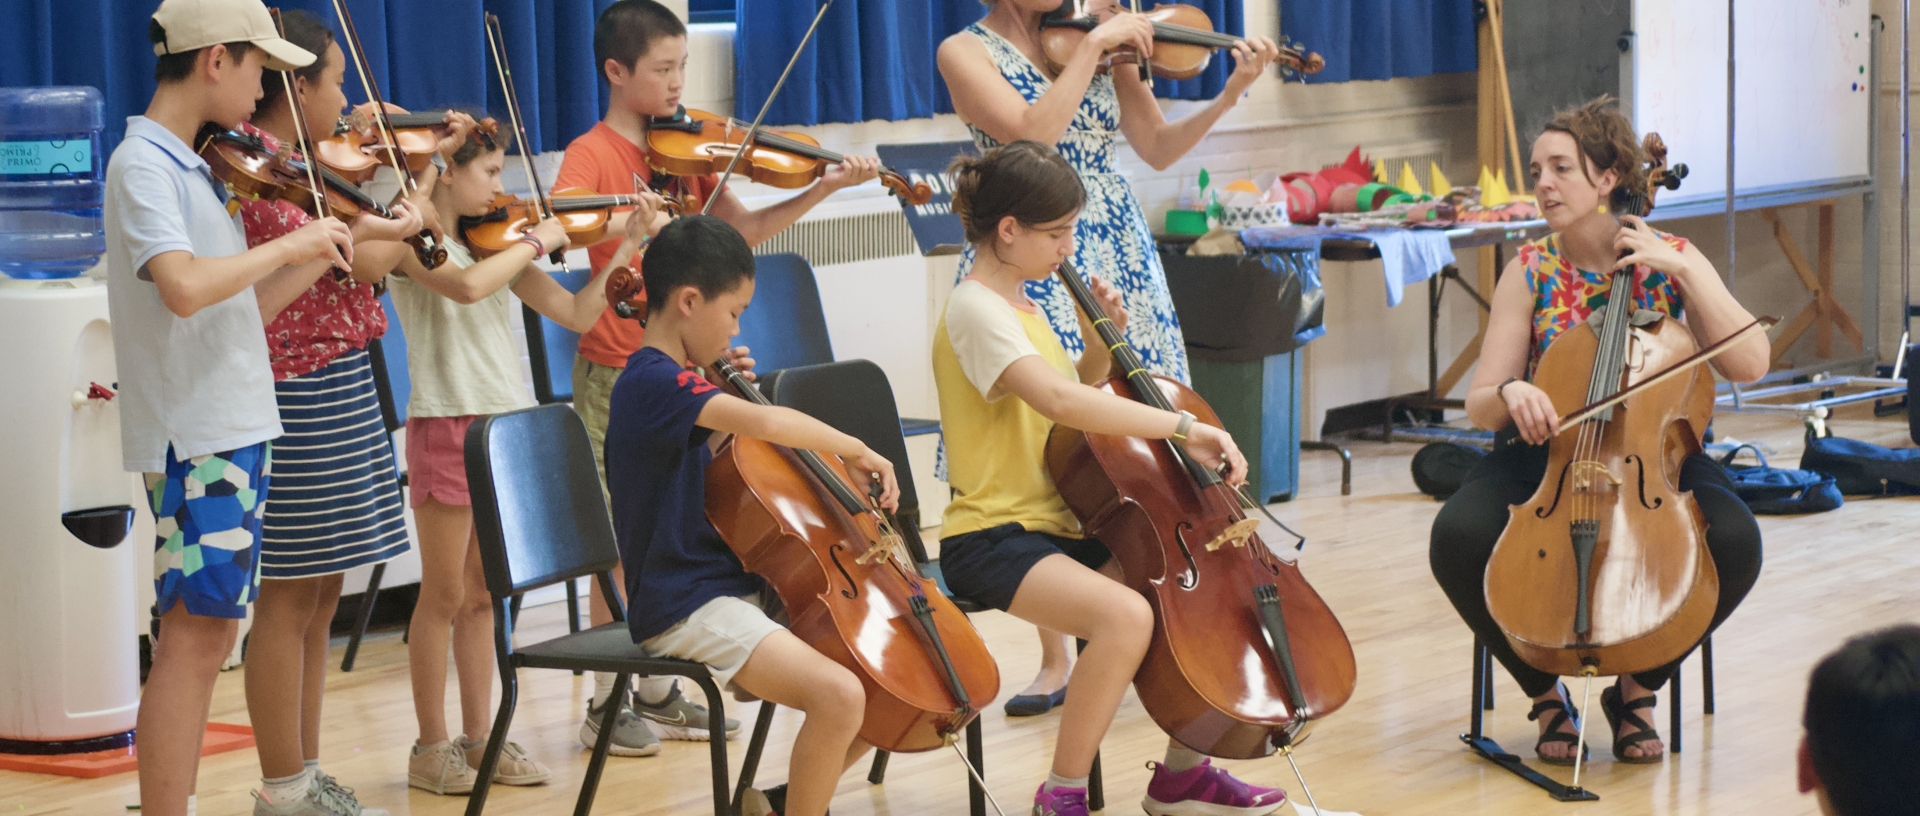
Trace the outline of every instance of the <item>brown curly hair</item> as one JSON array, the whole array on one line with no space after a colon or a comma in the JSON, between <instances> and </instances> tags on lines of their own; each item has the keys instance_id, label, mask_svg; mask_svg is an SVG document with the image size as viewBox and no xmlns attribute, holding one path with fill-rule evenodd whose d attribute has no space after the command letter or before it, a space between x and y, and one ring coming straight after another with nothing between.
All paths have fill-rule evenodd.
<instances>
[{"instance_id":1,"label":"brown curly hair","mask_svg":"<svg viewBox=\"0 0 1920 816\"><path fill-rule=\"evenodd\" d=\"M1588 181L1596 183L1595 175L1612 169L1616 174L1617 180L1611 192L1609 206L1617 210L1625 206L1636 192L1647 188L1646 156L1630 120L1619 111L1616 98L1604 95L1575 108L1559 110L1542 131L1565 133L1574 140L1584 159L1582 171Z\"/></svg>"},{"instance_id":2,"label":"brown curly hair","mask_svg":"<svg viewBox=\"0 0 1920 816\"><path fill-rule=\"evenodd\" d=\"M989 150L983 156L960 156L948 167L953 180L952 212L959 217L968 243L980 243L993 235L1002 219L1011 216L1028 228L1057 221L1080 209L1085 204L1085 191L1077 171L1051 147L1035 141L1021 140Z\"/></svg>"}]
</instances>

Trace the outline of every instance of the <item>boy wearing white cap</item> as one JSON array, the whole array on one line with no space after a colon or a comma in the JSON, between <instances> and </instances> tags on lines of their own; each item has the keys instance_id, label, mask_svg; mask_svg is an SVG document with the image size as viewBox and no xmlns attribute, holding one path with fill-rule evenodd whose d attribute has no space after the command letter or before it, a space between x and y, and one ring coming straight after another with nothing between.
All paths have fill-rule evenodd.
<instances>
[{"instance_id":1,"label":"boy wearing white cap","mask_svg":"<svg viewBox=\"0 0 1920 816\"><path fill-rule=\"evenodd\" d=\"M234 128L247 118L261 92L262 67L286 70L310 64L315 56L281 39L261 0L164 0L148 29L157 56L157 87L144 116L130 117L125 139L109 160L105 209L109 300L119 375L124 466L144 475L157 525L155 568L160 632L137 723L141 809L146 816L190 815L202 735L219 666L257 589L260 510L270 467L270 442L282 434L254 284L274 274L309 283L335 265L348 267L354 232L335 218L321 219L280 239L249 250L241 227L228 208L228 193L191 145L203 127Z\"/></svg>"}]
</instances>

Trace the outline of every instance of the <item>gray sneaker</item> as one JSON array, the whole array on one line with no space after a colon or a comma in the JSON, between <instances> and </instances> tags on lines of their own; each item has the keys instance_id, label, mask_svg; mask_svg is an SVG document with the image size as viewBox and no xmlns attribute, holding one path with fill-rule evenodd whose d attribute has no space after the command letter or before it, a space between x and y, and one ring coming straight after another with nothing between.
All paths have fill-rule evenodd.
<instances>
[{"instance_id":1,"label":"gray sneaker","mask_svg":"<svg viewBox=\"0 0 1920 816\"><path fill-rule=\"evenodd\" d=\"M319 770L315 770L311 784L329 792L332 796L349 804L349 813L361 816L391 816L388 810L363 807L357 800L353 789L340 785L335 778Z\"/></svg>"},{"instance_id":2,"label":"gray sneaker","mask_svg":"<svg viewBox=\"0 0 1920 816\"><path fill-rule=\"evenodd\" d=\"M256 800L253 812L255 816L389 816L386 810L364 809L353 798L350 791L335 784L324 784L317 779L309 783L305 796L293 801L282 803L269 803L258 791L252 792Z\"/></svg>"},{"instance_id":3,"label":"gray sneaker","mask_svg":"<svg viewBox=\"0 0 1920 816\"><path fill-rule=\"evenodd\" d=\"M615 693L600 707L596 708L589 702L586 716L579 732L579 740L590 749L597 743L605 705L620 704L609 746L609 755L627 757L642 757L656 755L661 751L660 741L644 720L637 716L627 702L627 693Z\"/></svg>"},{"instance_id":4,"label":"gray sneaker","mask_svg":"<svg viewBox=\"0 0 1920 816\"><path fill-rule=\"evenodd\" d=\"M693 703L682 696L676 684L667 700L657 706L650 706L636 698L633 702L633 710L640 716L652 721L652 728L664 739L696 741L707 741L710 737L707 728L709 713L706 707ZM728 717L725 721L726 732L725 737L730 740L739 736L740 722Z\"/></svg>"}]
</instances>

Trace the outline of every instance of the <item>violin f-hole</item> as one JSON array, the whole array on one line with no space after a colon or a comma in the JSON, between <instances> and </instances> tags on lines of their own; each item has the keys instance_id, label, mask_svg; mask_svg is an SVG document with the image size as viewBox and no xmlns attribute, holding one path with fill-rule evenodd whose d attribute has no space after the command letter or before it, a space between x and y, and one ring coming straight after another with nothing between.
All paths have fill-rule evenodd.
<instances>
[{"instance_id":1,"label":"violin f-hole","mask_svg":"<svg viewBox=\"0 0 1920 816\"><path fill-rule=\"evenodd\" d=\"M829 554L835 566L846 580L848 588L839 591L846 599L855 599L859 598L858 586L840 560L840 553L846 546L839 544L834 544L829 549Z\"/></svg>"},{"instance_id":2,"label":"violin f-hole","mask_svg":"<svg viewBox=\"0 0 1920 816\"><path fill-rule=\"evenodd\" d=\"M1536 510L1536 517L1544 519L1551 516L1557 507L1565 488L1568 473L1573 463L1569 462L1562 470L1556 485L1556 490L1551 504L1545 508Z\"/></svg>"},{"instance_id":3,"label":"violin f-hole","mask_svg":"<svg viewBox=\"0 0 1920 816\"><path fill-rule=\"evenodd\" d=\"M1189 522L1181 521L1175 525L1176 540L1188 567L1186 574L1176 579L1179 586L1183 589L1191 590L1197 586L1198 580L1198 571L1197 564L1191 552L1191 548L1185 538L1185 533L1193 528Z\"/></svg>"},{"instance_id":4,"label":"violin f-hole","mask_svg":"<svg viewBox=\"0 0 1920 816\"><path fill-rule=\"evenodd\" d=\"M1655 496L1650 504L1646 495L1646 464L1643 458L1638 454L1633 454L1626 457L1625 461L1637 465L1637 485L1638 499L1644 508L1651 510L1660 508L1664 503L1664 498Z\"/></svg>"}]
</instances>

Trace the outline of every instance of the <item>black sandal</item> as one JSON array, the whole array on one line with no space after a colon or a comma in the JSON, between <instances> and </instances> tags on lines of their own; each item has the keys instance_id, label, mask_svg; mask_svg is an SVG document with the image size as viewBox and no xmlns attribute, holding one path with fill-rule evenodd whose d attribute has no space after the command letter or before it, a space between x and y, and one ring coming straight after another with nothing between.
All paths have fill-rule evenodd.
<instances>
[{"instance_id":1,"label":"black sandal","mask_svg":"<svg viewBox=\"0 0 1920 816\"><path fill-rule=\"evenodd\" d=\"M1665 758L1665 752L1635 757L1626 754L1626 749L1651 741L1660 741L1660 734L1636 712L1642 709L1653 709L1656 704L1656 696L1650 695L1629 703L1624 702L1618 684L1604 690L1601 700L1603 712L1614 735L1612 752L1616 761L1629 764L1658 764ZM1639 730L1628 736L1621 736L1621 725L1623 721Z\"/></svg>"},{"instance_id":2,"label":"black sandal","mask_svg":"<svg viewBox=\"0 0 1920 816\"><path fill-rule=\"evenodd\" d=\"M1555 712L1553 718L1549 721L1547 730L1536 743L1536 755L1543 763L1559 766L1572 766L1575 761L1572 756L1554 757L1541 753L1540 748L1549 743L1579 744L1579 736L1563 732L1559 729L1571 720L1578 729L1579 712L1567 702L1567 691L1563 685L1557 688L1558 694L1554 699L1535 703L1528 716L1528 721L1535 721L1548 712ZM1581 745L1581 758L1585 759L1589 755L1586 747Z\"/></svg>"}]
</instances>

